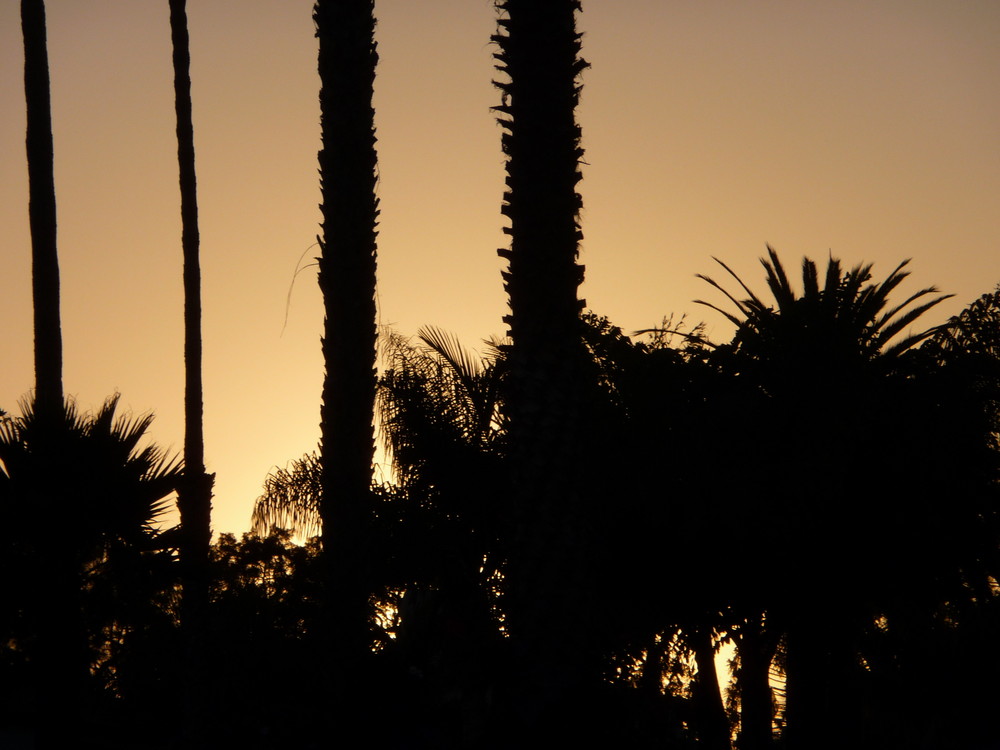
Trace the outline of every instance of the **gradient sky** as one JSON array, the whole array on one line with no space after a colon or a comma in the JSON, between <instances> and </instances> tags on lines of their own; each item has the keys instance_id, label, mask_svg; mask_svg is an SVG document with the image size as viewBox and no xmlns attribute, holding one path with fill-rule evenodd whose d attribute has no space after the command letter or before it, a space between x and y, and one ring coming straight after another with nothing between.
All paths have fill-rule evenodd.
<instances>
[{"instance_id":1,"label":"gradient sky","mask_svg":"<svg viewBox=\"0 0 1000 750\"><path fill-rule=\"evenodd\" d=\"M823 261L830 251L848 264L871 260L880 279L909 256L913 274L901 294L932 284L957 295L926 320L936 324L1000 282L1000 4L993 0L847 0L835 3L771 0L584 0L584 89L579 113L585 154L582 261L588 269L582 292L590 307L628 330L652 326L671 311L707 321L718 339L729 333L716 313L690 303L696 297L720 301L694 273L722 276L710 257L719 256L763 293L759 257L770 242L793 271L804 253ZM319 217L316 45L309 0L188 0L203 269L206 448L208 469L217 473L214 530L243 531L267 471L315 448L319 433L321 303L312 266L300 273L285 307L297 263L311 262ZM67 391L89 410L117 389L134 412L154 411L153 439L180 452L183 432L181 248L167 0L47 0ZM379 63L375 102L380 163L379 307L381 322L409 334L427 323L451 330L469 345L504 331L501 278L503 159L491 106L499 101L491 82L495 13L491 0L377 0ZM0 406L11 411L33 385L30 274L19 3L0 3L0 256L2 260Z\"/></svg>"}]
</instances>

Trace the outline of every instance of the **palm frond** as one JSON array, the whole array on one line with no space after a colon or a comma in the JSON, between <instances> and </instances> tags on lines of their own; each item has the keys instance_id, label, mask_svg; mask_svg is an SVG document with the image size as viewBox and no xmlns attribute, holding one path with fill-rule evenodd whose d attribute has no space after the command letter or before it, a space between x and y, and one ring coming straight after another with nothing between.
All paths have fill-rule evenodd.
<instances>
[{"instance_id":1,"label":"palm frond","mask_svg":"<svg viewBox=\"0 0 1000 750\"><path fill-rule=\"evenodd\" d=\"M482 368L481 363L474 357L470 351L462 347L455 335L434 326L425 326L417 330L417 337L422 341L435 353L448 363L464 381L469 381L481 374Z\"/></svg>"},{"instance_id":2,"label":"palm frond","mask_svg":"<svg viewBox=\"0 0 1000 750\"><path fill-rule=\"evenodd\" d=\"M794 305L796 297L785 271L777 254L769 244L767 248L769 259L760 258L760 262L766 270L766 277L767 283L777 303L779 310L788 310Z\"/></svg>"},{"instance_id":3,"label":"palm frond","mask_svg":"<svg viewBox=\"0 0 1000 750\"><path fill-rule=\"evenodd\" d=\"M896 269L879 284L866 287L858 294L853 306L855 310L855 320L858 325L868 326L877 319L879 315L888 303L891 294L909 275L909 271L903 272L903 267L910 261L906 260L899 264Z\"/></svg>"},{"instance_id":4,"label":"palm frond","mask_svg":"<svg viewBox=\"0 0 1000 750\"><path fill-rule=\"evenodd\" d=\"M883 333L888 325L906 308L914 302L923 297L929 294L935 294L939 292L938 288L931 286L920 290L910 295L906 300L890 309L873 322L873 331ZM935 304L954 295L944 295L933 304ZM885 342L892 336L882 336Z\"/></svg>"},{"instance_id":5,"label":"palm frond","mask_svg":"<svg viewBox=\"0 0 1000 750\"><path fill-rule=\"evenodd\" d=\"M738 300L723 287L712 278L702 274L696 274L696 277L706 282L724 294L729 300L735 304L741 314L745 317L750 317L750 311L742 302ZM722 312L718 307L709 304L709 307ZM699 300L695 300L696 303L703 304L708 304ZM722 313L731 318L729 313Z\"/></svg>"},{"instance_id":6,"label":"palm frond","mask_svg":"<svg viewBox=\"0 0 1000 750\"><path fill-rule=\"evenodd\" d=\"M694 304L698 304L706 306L720 313L736 326L738 327L745 323L746 318L742 319L738 318L734 315L724 310L713 304L703 300L695 299L697 300L693 300ZM641 331L638 333L644 333L649 331ZM650 331L654 329L649 329Z\"/></svg>"},{"instance_id":7,"label":"palm frond","mask_svg":"<svg viewBox=\"0 0 1000 750\"><path fill-rule=\"evenodd\" d=\"M804 257L802 265L803 290L803 297L809 299L819 297L818 273L816 263L808 258Z\"/></svg>"},{"instance_id":8,"label":"palm frond","mask_svg":"<svg viewBox=\"0 0 1000 750\"><path fill-rule=\"evenodd\" d=\"M321 522L319 514L319 503L322 485L320 459L315 450L292 462L283 469L276 468L265 478L263 494L255 501L251 521L252 532L265 537L275 529L286 529L297 535L309 537L320 533Z\"/></svg>"},{"instance_id":9,"label":"palm frond","mask_svg":"<svg viewBox=\"0 0 1000 750\"><path fill-rule=\"evenodd\" d=\"M831 253L828 259L822 296L828 305L832 306L836 304L836 296L840 286L842 274L842 269L840 259L834 258Z\"/></svg>"},{"instance_id":10,"label":"palm frond","mask_svg":"<svg viewBox=\"0 0 1000 750\"><path fill-rule=\"evenodd\" d=\"M891 324L883 328L877 339L877 348L880 348L927 311L953 295L943 295L913 309L904 315L898 318ZM938 327L933 327L923 332L910 336L886 350L885 354L893 356L914 346L935 333Z\"/></svg>"},{"instance_id":11,"label":"palm frond","mask_svg":"<svg viewBox=\"0 0 1000 750\"><path fill-rule=\"evenodd\" d=\"M863 285L871 279L872 264L858 264L843 275L838 285L836 296L837 317L848 319L852 317L855 309L855 304Z\"/></svg>"},{"instance_id":12,"label":"palm frond","mask_svg":"<svg viewBox=\"0 0 1000 750\"><path fill-rule=\"evenodd\" d=\"M762 308L765 307L755 294L731 268L719 258L713 256L713 259L720 265L737 281L747 294L750 301Z\"/></svg>"},{"instance_id":13,"label":"palm frond","mask_svg":"<svg viewBox=\"0 0 1000 750\"><path fill-rule=\"evenodd\" d=\"M760 259L765 269L769 288L776 301L777 309L765 306L733 271L718 259L714 259L730 273L751 296L745 300L739 300L712 279L699 273L698 277L706 281L737 305L738 314L733 314L700 299L695 302L717 310L738 328L734 342L754 356L770 356L778 342L790 356L808 338L824 335L834 336L828 344L838 343L827 353L833 357L850 357L851 346L865 357L898 355L934 334L935 329L912 335L883 350L890 342L919 317L951 295L941 295L923 304L910 306L938 290L932 286L913 293L903 303L886 310L891 294L909 275L907 259L898 264L881 283L871 283L873 265L862 263L844 271L840 261L831 255L828 260L823 287L819 287L819 277L815 262L806 257L802 261L803 297L797 298L776 251L768 244L768 257Z\"/></svg>"},{"instance_id":14,"label":"palm frond","mask_svg":"<svg viewBox=\"0 0 1000 750\"><path fill-rule=\"evenodd\" d=\"M896 357L902 354L925 341L933 336L940 330L941 326L935 326L919 333L909 335L890 345L885 347L880 351L883 358L890 359Z\"/></svg>"}]
</instances>

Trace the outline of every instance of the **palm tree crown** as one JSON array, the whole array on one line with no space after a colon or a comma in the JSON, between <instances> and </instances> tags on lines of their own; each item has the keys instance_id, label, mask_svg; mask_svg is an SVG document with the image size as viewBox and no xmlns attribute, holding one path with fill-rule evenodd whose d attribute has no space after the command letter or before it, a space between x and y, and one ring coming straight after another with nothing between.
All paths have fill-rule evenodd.
<instances>
[{"instance_id":1,"label":"palm tree crown","mask_svg":"<svg viewBox=\"0 0 1000 750\"><path fill-rule=\"evenodd\" d=\"M54 436L44 436L35 401L21 403L21 415L0 420L0 500L10 503L7 510L35 528L56 514L71 522L81 544L94 544L101 540L122 539L138 542L156 536L158 519L170 508L169 494L175 489L181 475L181 463L154 445L141 445L153 418L151 414L137 416L115 415L120 397L116 394L108 399L95 414L81 413L73 402L67 402L61 414L59 428ZM32 488L39 478L38 470L56 471L68 496L48 499L55 507L44 508L37 498L29 503ZM38 451L40 437L58 444L58 459Z\"/></svg>"},{"instance_id":2,"label":"palm tree crown","mask_svg":"<svg viewBox=\"0 0 1000 750\"><path fill-rule=\"evenodd\" d=\"M775 305L766 304L721 260L715 259L741 286L749 298L739 300L709 276L697 275L721 292L736 306L738 313L734 314L702 300L695 301L720 312L738 328L729 350L746 359L767 363L775 371L796 372L829 372L876 359L892 361L932 335L938 329L932 328L896 338L924 313L952 295L941 295L911 306L938 291L935 287L927 287L912 294L900 304L888 308L890 295L910 273L904 270L909 261L904 259L881 283L872 283L872 264L860 264L845 272L839 260L830 257L821 287L816 263L807 257L802 260L803 294L796 294L776 252L768 245L768 258L761 260Z\"/></svg>"}]
</instances>

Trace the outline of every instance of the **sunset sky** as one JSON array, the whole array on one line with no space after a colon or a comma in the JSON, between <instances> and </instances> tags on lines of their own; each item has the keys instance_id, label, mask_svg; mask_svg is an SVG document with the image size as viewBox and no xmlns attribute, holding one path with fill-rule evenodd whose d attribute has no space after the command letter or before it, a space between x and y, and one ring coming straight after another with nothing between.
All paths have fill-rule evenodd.
<instances>
[{"instance_id":1,"label":"sunset sky","mask_svg":"<svg viewBox=\"0 0 1000 750\"><path fill-rule=\"evenodd\" d=\"M913 275L900 294L933 284L955 296L926 319L938 323L1000 282L1000 5L996 0L845 0L837 3L772 0L585 0L579 20L587 69L579 115L585 150L582 260L587 269L582 293L591 308L629 331L654 325L671 311L706 320L717 339L729 334L718 314L691 303L694 298L720 299L695 274L725 275L710 258L718 255L763 293L759 257L770 242L795 273L802 256L873 262L880 278L909 256ZM309 0L188 0L203 266L206 460L217 475L214 530L243 532L266 473L316 447L319 434L321 303L311 263L319 221L316 153L319 147L317 52ZM167 0L47 0L67 392L88 410L116 391L134 412L155 411L152 439L179 453L183 434L181 248ZM495 11L491 0L377 0L379 64L375 98L380 172L379 321L410 335L427 323L452 331L470 346L504 330L505 301L501 281L503 161L492 107L500 98L491 84ZM18 2L0 3L0 256L2 260L0 406L12 412L33 384L22 45Z\"/></svg>"}]
</instances>

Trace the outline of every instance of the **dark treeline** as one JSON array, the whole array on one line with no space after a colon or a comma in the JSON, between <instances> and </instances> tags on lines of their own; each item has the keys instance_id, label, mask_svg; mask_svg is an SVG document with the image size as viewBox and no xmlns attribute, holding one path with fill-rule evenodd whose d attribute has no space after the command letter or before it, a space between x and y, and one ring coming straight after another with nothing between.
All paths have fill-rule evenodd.
<instances>
[{"instance_id":1,"label":"dark treeline","mask_svg":"<svg viewBox=\"0 0 1000 750\"><path fill-rule=\"evenodd\" d=\"M583 69L576 1L500 0L496 52L507 184L504 196L509 334L475 355L438 328L381 336L382 373L375 366L376 142L371 100L377 59L372 0L319 0L314 9L320 56L322 223L320 277L325 303L322 444L268 478L254 509L252 535L220 535L206 552L211 485L201 454L196 194L183 0L171 0L187 277L189 443L184 463L143 442L151 418L116 415L117 395L89 414L62 398L51 137L42 1L23 0L36 302L37 389L16 414L0 413L0 562L8 574L0 615L0 745L18 747L294 747L487 748L563 746L731 750L990 747L1000 690L1000 544L997 511L1000 417L1000 288L941 325L925 327L922 316L947 297L930 288L905 293L906 261L878 282L869 266L805 260L794 283L774 249L761 259L768 295L731 272L725 284L703 276L713 297L703 304L735 326L729 341L712 342L683 316L630 336L579 300L581 131L575 117ZM372 482L374 421L393 463L393 482ZM179 494L184 513L179 527L160 527Z\"/></svg>"}]
</instances>

